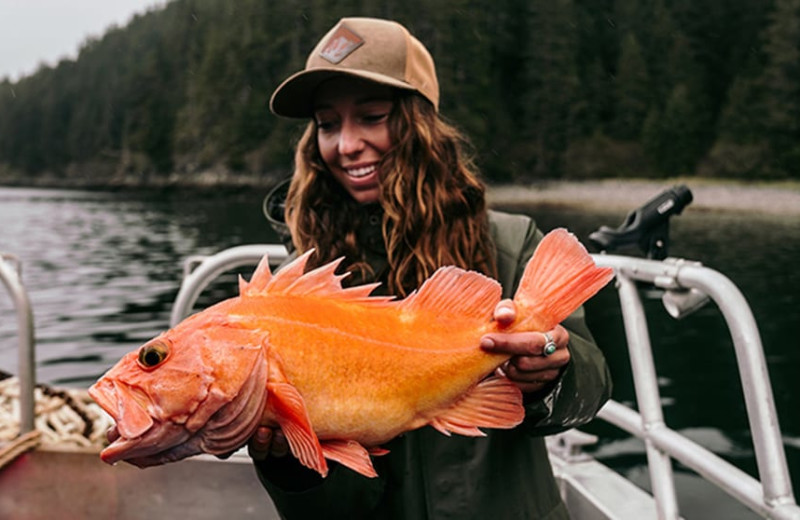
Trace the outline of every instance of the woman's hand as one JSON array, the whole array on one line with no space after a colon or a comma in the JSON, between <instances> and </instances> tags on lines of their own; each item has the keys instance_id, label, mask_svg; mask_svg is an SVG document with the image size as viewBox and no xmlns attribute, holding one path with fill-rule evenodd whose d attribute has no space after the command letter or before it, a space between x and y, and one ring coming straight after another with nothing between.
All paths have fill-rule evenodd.
<instances>
[{"instance_id":1,"label":"woman's hand","mask_svg":"<svg viewBox=\"0 0 800 520\"><path fill-rule=\"evenodd\" d=\"M563 326L557 325L554 329L545 333L537 332L506 333L500 332L485 334L481 340L481 347L488 352L507 353L513 356L498 369L512 381L516 383L523 393L538 392L558 378L561 370L570 361L570 353L568 349L569 333ZM494 318L500 329L513 323L516 318L516 308L512 300L508 299L500 301L495 309ZM556 349L548 355L546 347L551 339Z\"/></svg>"},{"instance_id":2,"label":"woman's hand","mask_svg":"<svg viewBox=\"0 0 800 520\"><path fill-rule=\"evenodd\" d=\"M275 457L279 458L284 457L289 453L289 445L281 429L264 426L259 426L248 442L248 452L251 458L256 461L262 461L269 457Z\"/></svg>"}]
</instances>

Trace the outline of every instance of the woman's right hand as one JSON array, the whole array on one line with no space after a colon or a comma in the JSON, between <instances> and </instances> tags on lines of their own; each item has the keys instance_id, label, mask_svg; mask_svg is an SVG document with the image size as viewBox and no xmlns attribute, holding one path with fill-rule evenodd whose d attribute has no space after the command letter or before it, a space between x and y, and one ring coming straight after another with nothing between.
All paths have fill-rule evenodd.
<instances>
[{"instance_id":1,"label":"woman's right hand","mask_svg":"<svg viewBox=\"0 0 800 520\"><path fill-rule=\"evenodd\" d=\"M288 443L281 429L264 426L259 426L248 442L248 452L251 458L256 461L262 461L270 457L275 457L279 458L284 457L290 452Z\"/></svg>"}]
</instances>

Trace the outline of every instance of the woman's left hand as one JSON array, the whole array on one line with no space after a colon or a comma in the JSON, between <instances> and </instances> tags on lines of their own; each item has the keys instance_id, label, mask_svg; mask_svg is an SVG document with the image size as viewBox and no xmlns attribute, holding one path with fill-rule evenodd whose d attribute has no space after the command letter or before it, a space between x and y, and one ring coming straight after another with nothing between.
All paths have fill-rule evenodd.
<instances>
[{"instance_id":1,"label":"woman's left hand","mask_svg":"<svg viewBox=\"0 0 800 520\"><path fill-rule=\"evenodd\" d=\"M488 352L507 353L513 356L499 368L509 379L517 384L523 393L538 392L558 378L562 368L570 361L570 353L568 348L569 332L558 324L553 330L545 332L527 332L511 333L497 332L484 335L481 340L481 347ZM512 300L507 299L499 302L495 309L494 318L501 330L516 320L516 308ZM553 348L546 349L551 338L556 349L549 354L545 353Z\"/></svg>"}]
</instances>

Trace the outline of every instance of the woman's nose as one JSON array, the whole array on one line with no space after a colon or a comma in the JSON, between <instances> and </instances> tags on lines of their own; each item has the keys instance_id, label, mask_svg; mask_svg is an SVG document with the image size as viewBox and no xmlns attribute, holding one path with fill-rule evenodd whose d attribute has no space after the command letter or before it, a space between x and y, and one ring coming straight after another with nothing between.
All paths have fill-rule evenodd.
<instances>
[{"instance_id":1,"label":"woman's nose","mask_svg":"<svg viewBox=\"0 0 800 520\"><path fill-rule=\"evenodd\" d=\"M339 137L338 150L341 155L351 155L364 149L364 142L362 134L358 125L351 121L345 120L342 124L341 131Z\"/></svg>"}]
</instances>

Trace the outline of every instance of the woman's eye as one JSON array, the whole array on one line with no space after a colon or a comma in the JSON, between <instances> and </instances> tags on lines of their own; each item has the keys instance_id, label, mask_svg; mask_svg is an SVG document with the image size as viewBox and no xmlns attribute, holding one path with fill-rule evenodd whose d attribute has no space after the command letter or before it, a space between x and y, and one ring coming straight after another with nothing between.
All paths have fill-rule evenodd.
<instances>
[{"instance_id":1,"label":"woman's eye","mask_svg":"<svg viewBox=\"0 0 800 520\"><path fill-rule=\"evenodd\" d=\"M374 114L368 114L362 117L367 123L379 123L386 119L388 115L387 113L376 113Z\"/></svg>"}]
</instances>

